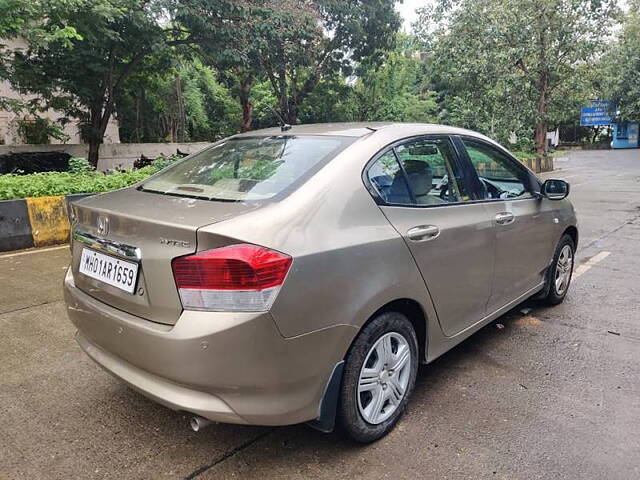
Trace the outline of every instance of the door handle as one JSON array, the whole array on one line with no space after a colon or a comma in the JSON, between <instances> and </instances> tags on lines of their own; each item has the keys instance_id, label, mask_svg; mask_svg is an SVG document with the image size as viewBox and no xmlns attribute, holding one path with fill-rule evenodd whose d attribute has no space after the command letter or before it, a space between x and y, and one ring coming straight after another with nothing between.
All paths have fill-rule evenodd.
<instances>
[{"instance_id":1,"label":"door handle","mask_svg":"<svg viewBox=\"0 0 640 480\"><path fill-rule=\"evenodd\" d=\"M515 219L513 213L507 212L501 212L496 215L495 218L496 223L500 225L507 225L513 223Z\"/></svg>"},{"instance_id":2,"label":"door handle","mask_svg":"<svg viewBox=\"0 0 640 480\"><path fill-rule=\"evenodd\" d=\"M411 228L407 232L407 237L411 240L415 242L420 242L432 240L438 237L440 233L439 227L432 225L427 225L425 226L419 226Z\"/></svg>"}]
</instances>

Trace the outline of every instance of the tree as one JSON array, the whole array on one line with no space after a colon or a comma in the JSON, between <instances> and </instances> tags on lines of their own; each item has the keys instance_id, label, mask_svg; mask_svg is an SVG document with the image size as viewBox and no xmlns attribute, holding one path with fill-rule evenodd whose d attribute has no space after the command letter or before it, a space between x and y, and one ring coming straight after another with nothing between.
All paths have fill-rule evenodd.
<instances>
[{"instance_id":1,"label":"tree","mask_svg":"<svg viewBox=\"0 0 640 480\"><path fill-rule=\"evenodd\" d=\"M176 56L180 60L175 67L150 74L146 71L140 71L130 77L117 101L117 111L122 141L148 142L177 141L182 135L185 141L213 141L236 132L241 112L228 89L217 80L214 70L201 64L198 59ZM183 108L178 107L180 97ZM183 133L178 131L184 126ZM176 83L176 77L181 80Z\"/></svg>"},{"instance_id":2,"label":"tree","mask_svg":"<svg viewBox=\"0 0 640 480\"><path fill-rule=\"evenodd\" d=\"M395 49L384 54L383 60L374 62L363 62L357 69L357 80L354 87L358 110L357 114L358 120L379 121L423 122L435 122L438 117L438 105L436 101L436 93L431 90L430 81L425 62L420 59L420 53L416 48L412 38L405 35L400 35Z\"/></svg>"},{"instance_id":3,"label":"tree","mask_svg":"<svg viewBox=\"0 0 640 480\"><path fill-rule=\"evenodd\" d=\"M216 70L224 84L228 86L239 101L242 111L240 130L245 132L251 128L253 109L251 101L251 89L259 73L260 66L253 54L252 42L256 26L251 21L255 1L245 1L221 0L214 2L207 0L173 0L170 7L174 37L185 44L197 47L195 53L199 54L203 62Z\"/></svg>"},{"instance_id":4,"label":"tree","mask_svg":"<svg viewBox=\"0 0 640 480\"><path fill-rule=\"evenodd\" d=\"M28 36L32 42L41 45L46 45L50 42L57 41L69 48L71 40L80 38L73 26L61 24L54 25L49 28L42 28L39 20L45 16L46 6L41 0L3 0L0 4L0 41L13 39L19 36L23 37ZM37 105L31 105L16 99L0 97L0 109L13 111L30 110L36 109ZM9 78L8 66L11 61L12 55L6 44L0 43L0 80ZM60 0L64 2L69 0Z\"/></svg>"},{"instance_id":5,"label":"tree","mask_svg":"<svg viewBox=\"0 0 640 480\"><path fill-rule=\"evenodd\" d=\"M68 47L70 39L78 39L79 37L73 25L61 23L46 26L41 20L48 11L48 2L41 0L3 0L0 4L0 39L10 39L20 36L28 35L32 42L36 42L42 45L52 41L63 41ZM58 4L68 6L76 0L59 0Z\"/></svg>"},{"instance_id":6,"label":"tree","mask_svg":"<svg viewBox=\"0 0 640 480\"><path fill-rule=\"evenodd\" d=\"M618 38L612 43L603 60L607 81L603 86L603 91L618 105L620 121L640 121L640 0L630 0L629 9L623 20L623 28Z\"/></svg>"},{"instance_id":7,"label":"tree","mask_svg":"<svg viewBox=\"0 0 640 480\"><path fill-rule=\"evenodd\" d=\"M15 51L9 63L5 62L9 80L21 92L37 94L46 107L63 111L67 116L81 118L81 132L89 144L89 160L95 167L98 161L99 147L115 107L116 99L122 90L126 81L134 72L145 67L145 61L153 54L161 57L167 45L165 32L157 19L162 13L157 2L146 0L65 0L54 5L48 2L43 16L36 20L34 31L25 31L24 35L29 44L28 50ZM61 37L56 32L62 31L69 25L73 26L75 35ZM156 60L148 66L162 67L163 62ZM39 40L44 37L49 40L45 43Z\"/></svg>"},{"instance_id":8,"label":"tree","mask_svg":"<svg viewBox=\"0 0 640 480\"><path fill-rule=\"evenodd\" d=\"M299 109L298 114L299 121L304 124L315 123L346 122L355 121L358 119L358 100L356 97L355 90L349 79L337 73L332 76L325 76L307 97Z\"/></svg>"},{"instance_id":9,"label":"tree","mask_svg":"<svg viewBox=\"0 0 640 480\"><path fill-rule=\"evenodd\" d=\"M381 50L391 47L400 22L392 0L245 0L238 2L212 2L205 0L177 0L176 20L184 28L178 32L202 48L205 61L220 71L229 71L236 80L236 90L244 111L242 129L248 129L252 110L250 102L250 88L257 79L266 78L277 100L280 116L288 123L296 123L301 106L323 79L330 78L338 73L349 74L354 63L368 57L379 55Z\"/></svg>"},{"instance_id":10,"label":"tree","mask_svg":"<svg viewBox=\"0 0 640 480\"><path fill-rule=\"evenodd\" d=\"M281 10L272 8L263 12L262 20L267 27L262 29L256 43L259 60L277 98L281 115L287 123L296 123L300 106L324 78L340 73L349 76L355 62L380 57L383 51L392 48L400 22L392 0L318 0L312 2L300 1L289 1L290 8ZM283 29L282 25L293 25L292 29Z\"/></svg>"},{"instance_id":11,"label":"tree","mask_svg":"<svg viewBox=\"0 0 640 480\"><path fill-rule=\"evenodd\" d=\"M517 2L505 2L501 0L438 0L434 8L422 9L416 30L428 48L432 49L432 66L437 85L443 94L447 114L471 124L467 125L488 133L499 131L503 141L510 131L522 132L533 131L536 149L539 154L545 154L547 128L563 99L567 86L574 80L581 66L593 62L601 51L617 12L616 0L521 0Z\"/></svg>"}]
</instances>

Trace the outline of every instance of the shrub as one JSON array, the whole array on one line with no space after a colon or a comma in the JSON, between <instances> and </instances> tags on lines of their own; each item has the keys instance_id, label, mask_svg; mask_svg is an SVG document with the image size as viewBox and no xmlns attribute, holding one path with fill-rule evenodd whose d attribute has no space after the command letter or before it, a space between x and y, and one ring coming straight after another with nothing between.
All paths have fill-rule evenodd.
<instances>
[{"instance_id":1,"label":"shrub","mask_svg":"<svg viewBox=\"0 0 640 480\"><path fill-rule=\"evenodd\" d=\"M90 172L94 170L88 160L82 157L71 157L69 160L69 168L67 172L77 174Z\"/></svg>"},{"instance_id":2,"label":"shrub","mask_svg":"<svg viewBox=\"0 0 640 480\"><path fill-rule=\"evenodd\" d=\"M151 166L157 171L161 170L165 168L170 165L177 160L184 157L175 155L167 157L161 155L151 162Z\"/></svg>"},{"instance_id":3,"label":"shrub","mask_svg":"<svg viewBox=\"0 0 640 480\"><path fill-rule=\"evenodd\" d=\"M86 159L74 159L73 165L68 172L45 172L26 175L18 175L12 174L0 175L0 200L55 195L63 195L75 193L83 193L104 192L127 187L143 180L175 160L175 157L164 158L160 161L155 161L150 165L137 170L127 170L107 174L95 171L85 165Z\"/></svg>"},{"instance_id":4,"label":"shrub","mask_svg":"<svg viewBox=\"0 0 640 480\"><path fill-rule=\"evenodd\" d=\"M69 140L69 136L64 133L64 128L60 125L45 118L36 117L34 118L24 118L18 121L18 133L25 143L30 144L49 144L52 138L65 142Z\"/></svg>"}]
</instances>

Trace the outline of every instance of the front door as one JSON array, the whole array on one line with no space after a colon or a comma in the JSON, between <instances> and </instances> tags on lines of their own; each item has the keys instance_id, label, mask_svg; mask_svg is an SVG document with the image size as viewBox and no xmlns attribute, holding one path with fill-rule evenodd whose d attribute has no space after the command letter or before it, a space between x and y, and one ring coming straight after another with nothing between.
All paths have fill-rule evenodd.
<instances>
[{"instance_id":1,"label":"front door","mask_svg":"<svg viewBox=\"0 0 640 480\"><path fill-rule=\"evenodd\" d=\"M367 178L378 193L382 211L398 232L403 236L421 272L434 304L441 327L446 335L453 336L483 318L486 313L486 305L491 293L493 273L495 235L492 223L483 204L469 203L470 197L451 141L446 137L420 137L403 141L377 158L368 169Z\"/></svg>"},{"instance_id":2,"label":"front door","mask_svg":"<svg viewBox=\"0 0 640 480\"><path fill-rule=\"evenodd\" d=\"M535 177L516 160L489 143L478 139L461 137L461 141L480 181L480 198L494 224L496 240L495 267L492 292L487 308L488 313L494 312L542 283L546 269L551 261L554 247L552 241L554 236L553 212L536 194L540 187Z\"/></svg>"}]
</instances>

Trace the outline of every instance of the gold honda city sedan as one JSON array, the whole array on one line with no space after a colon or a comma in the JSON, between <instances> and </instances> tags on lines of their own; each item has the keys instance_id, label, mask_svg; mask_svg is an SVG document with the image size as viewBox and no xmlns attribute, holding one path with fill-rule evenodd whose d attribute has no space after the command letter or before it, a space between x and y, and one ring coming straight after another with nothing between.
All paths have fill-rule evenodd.
<instances>
[{"instance_id":1,"label":"gold honda city sedan","mask_svg":"<svg viewBox=\"0 0 640 480\"><path fill-rule=\"evenodd\" d=\"M256 131L227 138L180 161L133 187L84 199L72 205L72 263L64 282L67 310L82 349L103 368L155 401L192 415L192 427L197 430L212 421L257 425L285 425L306 422L325 432L337 425L358 442L372 442L390 431L404 411L415 383L419 363L427 364L517 304L534 295L547 304L561 303L569 289L578 234L574 209L566 198L570 186L560 179L543 182L494 141L471 131L436 125L363 123L307 125Z\"/></svg>"}]
</instances>

